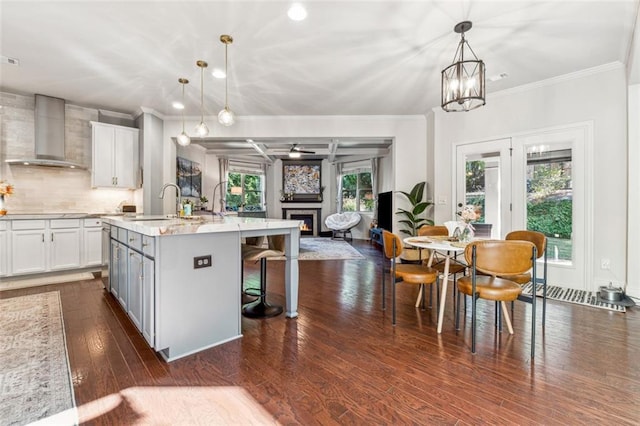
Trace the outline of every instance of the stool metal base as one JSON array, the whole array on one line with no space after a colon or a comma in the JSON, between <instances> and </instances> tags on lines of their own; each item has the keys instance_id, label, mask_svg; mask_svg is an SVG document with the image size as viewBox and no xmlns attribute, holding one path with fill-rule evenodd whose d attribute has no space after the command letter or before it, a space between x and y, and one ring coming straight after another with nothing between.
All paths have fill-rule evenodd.
<instances>
[{"instance_id":1,"label":"stool metal base","mask_svg":"<svg viewBox=\"0 0 640 426\"><path fill-rule=\"evenodd\" d=\"M284 310L282 306L276 305L269 305L266 301L262 300L257 301L242 308L242 312L244 316L251 318L267 318L276 316L281 314Z\"/></svg>"}]
</instances>

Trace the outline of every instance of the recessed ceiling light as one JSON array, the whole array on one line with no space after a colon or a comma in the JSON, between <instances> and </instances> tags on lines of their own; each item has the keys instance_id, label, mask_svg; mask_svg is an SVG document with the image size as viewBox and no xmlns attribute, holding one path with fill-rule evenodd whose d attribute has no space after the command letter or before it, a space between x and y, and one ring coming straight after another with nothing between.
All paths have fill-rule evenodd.
<instances>
[{"instance_id":1,"label":"recessed ceiling light","mask_svg":"<svg viewBox=\"0 0 640 426\"><path fill-rule=\"evenodd\" d=\"M294 3L289 9L287 13L289 18L292 20L296 21L300 21L304 20L307 16L307 12L303 5L299 3Z\"/></svg>"},{"instance_id":2,"label":"recessed ceiling light","mask_svg":"<svg viewBox=\"0 0 640 426\"><path fill-rule=\"evenodd\" d=\"M180 102L176 102L178 101L172 103L173 108L176 109L180 110L184 109L184 105Z\"/></svg>"},{"instance_id":3,"label":"recessed ceiling light","mask_svg":"<svg viewBox=\"0 0 640 426\"><path fill-rule=\"evenodd\" d=\"M499 81L500 80L508 77L508 74L506 73L500 73L500 74L488 77L491 82Z\"/></svg>"},{"instance_id":4,"label":"recessed ceiling light","mask_svg":"<svg viewBox=\"0 0 640 426\"><path fill-rule=\"evenodd\" d=\"M216 68L214 68L212 72L212 76L215 78L220 79L224 79L226 76L226 74L224 70Z\"/></svg>"}]
</instances>

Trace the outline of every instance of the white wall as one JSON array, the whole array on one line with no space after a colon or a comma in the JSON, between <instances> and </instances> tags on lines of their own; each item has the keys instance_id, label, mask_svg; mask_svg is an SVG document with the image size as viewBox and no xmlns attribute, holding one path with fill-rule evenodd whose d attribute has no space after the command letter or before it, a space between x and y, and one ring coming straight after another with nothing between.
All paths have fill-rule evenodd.
<instances>
[{"instance_id":1,"label":"white wall","mask_svg":"<svg viewBox=\"0 0 640 426\"><path fill-rule=\"evenodd\" d=\"M544 128L582 122L592 122L594 126L594 153L593 224L592 229L594 246L588 249L594 262L590 271L596 281L626 282L627 188L627 92L625 70L621 63L608 66L559 79L496 94L488 97L486 106L468 113L445 113L439 110L435 114L435 150L434 163L436 198L441 194L447 197L447 204L434 206L436 223L451 219L454 209L451 201L454 195L451 185L452 147L453 142L469 142L495 139ZM600 270L600 258L611 258L611 271ZM633 288L636 294L640 294L640 288Z\"/></svg>"},{"instance_id":2,"label":"white wall","mask_svg":"<svg viewBox=\"0 0 640 426\"><path fill-rule=\"evenodd\" d=\"M205 117L212 137L249 138L327 137L331 138L364 137L386 137L394 140L390 166L385 160L381 166L384 176L383 190L409 190L418 182L426 180L426 120L424 116L308 116L250 117L239 117L233 127L225 127L218 125L216 117ZM182 122L180 117L166 117L164 125L164 139L165 165L172 155L175 159L175 144L172 139L182 131ZM213 187L219 180L217 169L207 157L205 177L203 181L203 193L209 194L213 193ZM275 188L270 188L270 196L272 200L279 195L280 184L278 178L278 166L274 165L271 169L274 177ZM194 128L199 121L199 117L186 117L186 129ZM279 210L277 202L271 201L272 215ZM165 179L175 175L175 164L172 173L165 173ZM367 238L368 235L353 235L357 238ZM366 234L366 229L358 227L361 232ZM329 214L325 210L323 202L323 215ZM327 180L323 179L323 184L328 187ZM393 176L389 176L389 170L393 170ZM397 198L396 202L405 202ZM368 222L362 225L368 228Z\"/></svg>"},{"instance_id":3,"label":"white wall","mask_svg":"<svg viewBox=\"0 0 640 426\"><path fill-rule=\"evenodd\" d=\"M628 116L629 129L628 130L628 170L629 174L628 203L628 215L629 219L628 223L627 244L628 255L627 256L627 293L640 298L640 263L637 261L640 256L640 220L638 220L640 209L640 166L640 124L640 83L629 87Z\"/></svg>"}]
</instances>

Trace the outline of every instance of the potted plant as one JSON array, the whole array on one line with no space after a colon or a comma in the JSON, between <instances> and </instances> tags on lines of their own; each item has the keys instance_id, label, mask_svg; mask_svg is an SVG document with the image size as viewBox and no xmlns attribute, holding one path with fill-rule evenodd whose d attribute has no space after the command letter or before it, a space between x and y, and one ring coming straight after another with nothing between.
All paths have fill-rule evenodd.
<instances>
[{"instance_id":1,"label":"potted plant","mask_svg":"<svg viewBox=\"0 0 640 426\"><path fill-rule=\"evenodd\" d=\"M200 197L201 208L202 210L206 210L207 205L208 201L208 198L204 195Z\"/></svg>"},{"instance_id":2,"label":"potted plant","mask_svg":"<svg viewBox=\"0 0 640 426\"><path fill-rule=\"evenodd\" d=\"M402 191L397 191L406 197L411 206L410 210L399 208L396 214L404 218L398 222L403 226L399 232L408 236L417 236L419 228L425 225L433 225L433 221L425 217L423 214L433 203L427 201L423 201L424 193L426 182L418 182L409 193ZM401 259L405 262L418 262L427 255L427 250L421 251L414 247L405 247ZM419 255L422 251L422 256Z\"/></svg>"}]
</instances>

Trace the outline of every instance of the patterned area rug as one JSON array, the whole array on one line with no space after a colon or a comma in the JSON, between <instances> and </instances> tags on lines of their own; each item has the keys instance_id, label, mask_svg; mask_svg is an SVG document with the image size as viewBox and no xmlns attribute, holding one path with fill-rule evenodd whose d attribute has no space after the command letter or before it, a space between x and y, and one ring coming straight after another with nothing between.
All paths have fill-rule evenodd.
<instances>
[{"instance_id":1,"label":"patterned area rug","mask_svg":"<svg viewBox=\"0 0 640 426\"><path fill-rule=\"evenodd\" d=\"M365 257L347 242L342 240L333 240L329 238L316 238L306 237L300 239L299 255L298 260L339 260L364 259ZM284 260L285 257L273 258L273 260Z\"/></svg>"},{"instance_id":2,"label":"patterned area rug","mask_svg":"<svg viewBox=\"0 0 640 426\"><path fill-rule=\"evenodd\" d=\"M572 303L584 305L620 312L626 312L625 306L616 305L600 301L597 296L597 292L573 289L556 286L547 286L547 296L549 299ZM532 291L532 284L530 283L523 288L523 294L531 295ZM543 292L543 286L538 283L536 295L542 298Z\"/></svg>"},{"instance_id":3,"label":"patterned area rug","mask_svg":"<svg viewBox=\"0 0 640 426\"><path fill-rule=\"evenodd\" d=\"M70 411L75 406L66 346L59 293L57 291L0 300L0 425L21 425L49 418L66 410Z\"/></svg>"},{"instance_id":4,"label":"patterned area rug","mask_svg":"<svg viewBox=\"0 0 640 426\"><path fill-rule=\"evenodd\" d=\"M329 238L301 238L300 243L300 247L299 260L331 260L354 259L364 259L365 257L347 242L340 240L332 240Z\"/></svg>"}]
</instances>

